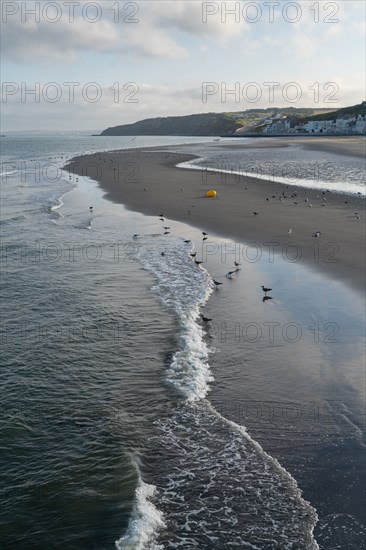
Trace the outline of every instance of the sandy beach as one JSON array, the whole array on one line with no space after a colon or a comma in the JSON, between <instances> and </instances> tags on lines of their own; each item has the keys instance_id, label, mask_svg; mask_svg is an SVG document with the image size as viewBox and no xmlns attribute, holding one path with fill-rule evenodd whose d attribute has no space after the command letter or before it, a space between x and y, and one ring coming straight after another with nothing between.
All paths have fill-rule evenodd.
<instances>
[{"instance_id":1,"label":"sandy beach","mask_svg":"<svg viewBox=\"0 0 366 550\"><path fill-rule=\"evenodd\" d=\"M177 164L191 160L193 156L174 152L163 148L100 153L75 158L67 167L69 171L98 180L109 199L123 204L132 210L157 216L163 212L165 218L185 222L202 230L226 237L281 254L288 261L302 261L334 278L341 279L354 289L363 290L365 275L365 260L363 251L365 246L364 197L309 189L227 173L224 178L220 173L177 168ZM361 156L365 143L363 138L330 140L310 138L304 146L320 148L336 153ZM212 188L217 190L217 198L205 198L205 193ZM267 144L263 142L248 146L266 148ZM286 147L290 140L281 140L281 146ZM322 232L319 238L314 238L313 234L318 231ZM243 144L229 146L249 148Z\"/></svg>"}]
</instances>

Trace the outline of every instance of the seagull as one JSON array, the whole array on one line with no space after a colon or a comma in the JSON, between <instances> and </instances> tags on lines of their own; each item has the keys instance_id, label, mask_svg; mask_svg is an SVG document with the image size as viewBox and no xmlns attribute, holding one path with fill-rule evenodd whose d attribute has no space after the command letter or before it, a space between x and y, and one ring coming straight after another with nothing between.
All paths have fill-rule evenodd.
<instances>
[{"instance_id":1,"label":"seagull","mask_svg":"<svg viewBox=\"0 0 366 550\"><path fill-rule=\"evenodd\" d=\"M161 252L161 256L165 256L165 252Z\"/></svg>"},{"instance_id":2,"label":"seagull","mask_svg":"<svg viewBox=\"0 0 366 550\"><path fill-rule=\"evenodd\" d=\"M237 270L233 270L235 271L229 271L226 275L227 278L232 278L232 275L236 273Z\"/></svg>"},{"instance_id":3,"label":"seagull","mask_svg":"<svg viewBox=\"0 0 366 550\"><path fill-rule=\"evenodd\" d=\"M164 218L160 218L160 221L164 222L165 221Z\"/></svg>"},{"instance_id":4,"label":"seagull","mask_svg":"<svg viewBox=\"0 0 366 550\"><path fill-rule=\"evenodd\" d=\"M309 200L309 198L305 198L305 202L308 202Z\"/></svg>"},{"instance_id":5,"label":"seagull","mask_svg":"<svg viewBox=\"0 0 366 550\"><path fill-rule=\"evenodd\" d=\"M358 213L356 210L354 213L357 217Z\"/></svg>"},{"instance_id":6,"label":"seagull","mask_svg":"<svg viewBox=\"0 0 366 550\"><path fill-rule=\"evenodd\" d=\"M272 288L265 288L262 284L262 287L261 287L264 292L266 293L272 290Z\"/></svg>"},{"instance_id":7,"label":"seagull","mask_svg":"<svg viewBox=\"0 0 366 550\"><path fill-rule=\"evenodd\" d=\"M258 212L254 212L253 210L253 213L255 216L259 214Z\"/></svg>"},{"instance_id":8,"label":"seagull","mask_svg":"<svg viewBox=\"0 0 366 550\"><path fill-rule=\"evenodd\" d=\"M165 227L162 228L166 230L170 229L170 227L163 226Z\"/></svg>"},{"instance_id":9,"label":"seagull","mask_svg":"<svg viewBox=\"0 0 366 550\"><path fill-rule=\"evenodd\" d=\"M191 240L184 240L183 242L188 244L189 242L190 244Z\"/></svg>"},{"instance_id":10,"label":"seagull","mask_svg":"<svg viewBox=\"0 0 366 550\"><path fill-rule=\"evenodd\" d=\"M207 236L208 234L209 233L203 232L202 231L202 235Z\"/></svg>"},{"instance_id":11,"label":"seagull","mask_svg":"<svg viewBox=\"0 0 366 550\"><path fill-rule=\"evenodd\" d=\"M193 252L195 253L191 253L190 256L192 257L196 257L197 252Z\"/></svg>"},{"instance_id":12,"label":"seagull","mask_svg":"<svg viewBox=\"0 0 366 550\"><path fill-rule=\"evenodd\" d=\"M358 214L356 217L357 220L360 220L360 216Z\"/></svg>"},{"instance_id":13,"label":"seagull","mask_svg":"<svg viewBox=\"0 0 366 550\"><path fill-rule=\"evenodd\" d=\"M169 231L165 231L164 234L165 235L170 234L170 232Z\"/></svg>"},{"instance_id":14,"label":"seagull","mask_svg":"<svg viewBox=\"0 0 366 550\"><path fill-rule=\"evenodd\" d=\"M199 265L203 263L204 262L195 260L196 265Z\"/></svg>"},{"instance_id":15,"label":"seagull","mask_svg":"<svg viewBox=\"0 0 366 550\"><path fill-rule=\"evenodd\" d=\"M135 239L140 236L138 235L140 234L134 234L132 238Z\"/></svg>"},{"instance_id":16,"label":"seagull","mask_svg":"<svg viewBox=\"0 0 366 550\"><path fill-rule=\"evenodd\" d=\"M90 206L89 208L90 212L93 212L93 206Z\"/></svg>"},{"instance_id":17,"label":"seagull","mask_svg":"<svg viewBox=\"0 0 366 550\"><path fill-rule=\"evenodd\" d=\"M269 296L265 296L262 298L262 302L266 302L268 300L274 299L273 298Z\"/></svg>"},{"instance_id":18,"label":"seagull","mask_svg":"<svg viewBox=\"0 0 366 550\"><path fill-rule=\"evenodd\" d=\"M159 215L160 218L164 217L164 213L163 213Z\"/></svg>"},{"instance_id":19,"label":"seagull","mask_svg":"<svg viewBox=\"0 0 366 550\"><path fill-rule=\"evenodd\" d=\"M238 262L234 261L234 265L237 267L239 267L241 264L242 263Z\"/></svg>"},{"instance_id":20,"label":"seagull","mask_svg":"<svg viewBox=\"0 0 366 550\"><path fill-rule=\"evenodd\" d=\"M200 314L201 319L205 322L209 322L213 320L211 319L206 317L202 314Z\"/></svg>"},{"instance_id":21,"label":"seagull","mask_svg":"<svg viewBox=\"0 0 366 550\"><path fill-rule=\"evenodd\" d=\"M224 283L220 282L219 282L215 280L213 280L214 285L215 283L216 288L219 288L217 287L221 285Z\"/></svg>"},{"instance_id":22,"label":"seagull","mask_svg":"<svg viewBox=\"0 0 366 550\"><path fill-rule=\"evenodd\" d=\"M202 241L203 240L204 241L208 239L208 237L203 237Z\"/></svg>"},{"instance_id":23,"label":"seagull","mask_svg":"<svg viewBox=\"0 0 366 550\"><path fill-rule=\"evenodd\" d=\"M292 228L288 229L288 234L291 234L292 232Z\"/></svg>"},{"instance_id":24,"label":"seagull","mask_svg":"<svg viewBox=\"0 0 366 550\"><path fill-rule=\"evenodd\" d=\"M318 231L316 232L311 236L315 238L316 238L320 237L321 233L322 232Z\"/></svg>"}]
</instances>

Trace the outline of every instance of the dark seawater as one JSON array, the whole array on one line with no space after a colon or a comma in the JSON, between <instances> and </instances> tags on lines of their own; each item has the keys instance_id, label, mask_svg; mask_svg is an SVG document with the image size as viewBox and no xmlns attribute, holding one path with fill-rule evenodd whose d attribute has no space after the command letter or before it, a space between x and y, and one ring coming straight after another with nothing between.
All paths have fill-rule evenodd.
<instances>
[{"instance_id":1,"label":"dark seawater","mask_svg":"<svg viewBox=\"0 0 366 550\"><path fill-rule=\"evenodd\" d=\"M195 265L188 253L195 249L203 257L200 231L170 220L171 235L163 235L159 219L143 216L106 201L96 183L60 172L67 159L81 152L147 145L172 145L188 141L181 138L151 138L132 143L128 138L64 138L5 138L2 191L2 434L2 470L1 544L2 548L80 548L137 550L239 548L275 549L362 548L365 533L363 481L363 344L364 314L359 295L297 264L263 258L258 263L242 262L241 270L231 279L224 278L235 256L221 252L235 249L235 244L211 235L210 241L219 247L201 269ZM273 302L263 303L260 285L270 283L275 290ZM225 283L218 291L213 288L211 274ZM213 320L209 324L200 321L200 311Z\"/></svg>"}]
</instances>

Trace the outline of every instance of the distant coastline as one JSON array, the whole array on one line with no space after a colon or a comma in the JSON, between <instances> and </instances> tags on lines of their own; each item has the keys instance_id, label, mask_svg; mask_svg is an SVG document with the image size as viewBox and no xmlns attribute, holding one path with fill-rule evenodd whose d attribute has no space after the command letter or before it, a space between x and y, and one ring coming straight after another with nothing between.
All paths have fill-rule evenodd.
<instances>
[{"instance_id":1,"label":"distant coastline","mask_svg":"<svg viewBox=\"0 0 366 550\"><path fill-rule=\"evenodd\" d=\"M181 136L214 137L218 136L227 137L289 137L302 135L307 136L338 136L342 137L352 135L359 136L366 135L366 101L360 104L338 109L283 108L252 109L235 112L218 112L203 113L180 116L172 116L143 119L134 123L124 124L107 128L99 135L106 136Z\"/></svg>"}]
</instances>

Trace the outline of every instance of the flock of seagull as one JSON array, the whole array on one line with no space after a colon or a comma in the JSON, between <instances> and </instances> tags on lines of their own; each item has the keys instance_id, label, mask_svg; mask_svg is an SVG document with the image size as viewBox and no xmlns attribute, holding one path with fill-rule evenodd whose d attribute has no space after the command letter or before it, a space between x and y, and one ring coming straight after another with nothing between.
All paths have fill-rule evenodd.
<instances>
[{"instance_id":1,"label":"flock of seagull","mask_svg":"<svg viewBox=\"0 0 366 550\"><path fill-rule=\"evenodd\" d=\"M241 263L234 261L235 269L228 271L225 276L228 279L232 279L235 274L240 270ZM262 300L262 303L273 299L273 297L268 295L268 292L272 291L272 288L267 288L262 285L262 289L264 293ZM197 259L197 252L193 252L189 254L195 263L198 267L204 262ZM213 278L213 283L217 290L223 283ZM163 234L166 235L170 234L170 227L163 225ZM319 238L323 234L318 230L312 234L312 238ZM202 241L206 241L208 238L208 233L203 231L202 232ZM158 214L158 217L161 222L165 223L164 213ZM211 321L202 315L201 314L201 318L205 321ZM135 233L132 238L137 239L140 235ZM184 243L188 244L192 242L191 240L183 240ZM355 215L357 219L360 219L359 215L357 211L355 211ZM293 228L288 229L288 234L292 234ZM161 256L165 256L165 252L161 252ZM254 215L258 215L258 212L253 212ZM90 207L90 211L92 212L93 207ZM309 199L305 198L306 203ZM265 200L269 200L268 198Z\"/></svg>"},{"instance_id":2,"label":"flock of seagull","mask_svg":"<svg viewBox=\"0 0 366 550\"><path fill-rule=\"evenodd\" d=\"M240 270L241 263L234 260L235 269L228 271L225 276L228 279L232 279L235 274ZM266 293L271 292L272 288L267 288L262 285L262 289L264 293L262 300L262 303L274 299ZM189 255L197 266L198 267L204 262L197 259L197 252L191 252ZM223 283L213 278L212 281L217 290ZM165 235L170 234L170 227L166 226L162 226L164 236ZM208 239L208 233L202 230L202 243ZM161 222L165 223L164 213L162 213L157 216ZM201 314L201 317L204 322L208 322L212 320L207 318ZM186 239L182 241L186 244L192 243L191 239ZM135 240L141 235L135 234L131 237ZM165 252L161 251L161 256L165 256Z\"/></svg>"},{"instance_id":3,"label":"flock of seagull","mask_svg":"<svg viewBox=\"0 0 366 550\"><path fill-rule=\"evenodd\" d=\"M240 262L234 261L235 269L228 271L225 276L228 279L232 279L235 274L240 270ZM261 302L265 302L273 299L273 297L268 295L268 292L272 291L272 288L267 288L262 285L262 290L264 294ZM291 198L297 198L297 190L289 197L284 191L278 199L282 202L284 199ZM197 252L193 252L189 255L198 267L204 262L197 259ZM322 199L322 207L326 207L326 192L322 190L322 196L316 195L317 199ZM162 226L164 236L170 234L170 227L165 225ZM215 286L217 290L223 283L213 278L212 282ZM319 238L322 234L320 230L316 230L312 235L313 238ZM160 222L166 223L165 222L164 212L158 215ZM202 241L206 241L208 238L208 233L203 231L202 232ZM309 198L305 198L303 202L307 203L308 207L312 207L312 205L309 201ZM360 216L358 212L354 211L355 218L360 221ZM201 317L204 322L212 321L201 314ZM141 235L135 234L131 237L135 240ZM193 242L189 239L182 241L186 244ZM253 216L258 216L259 212L253 210ZM287 233L291 236L293 229L289 228ZM93 213L93 206L89 206L90 213ZM165 252L161 252L161 256L165 256ZM293 201L295 205L300 204L296 201ZM265 201L271 201L268 196ZM271 199L277 198L274 194ZM188 211L189 215L192 212ZM346 199L345 203L348 203Z\"/></svg>"}]
</instances>

